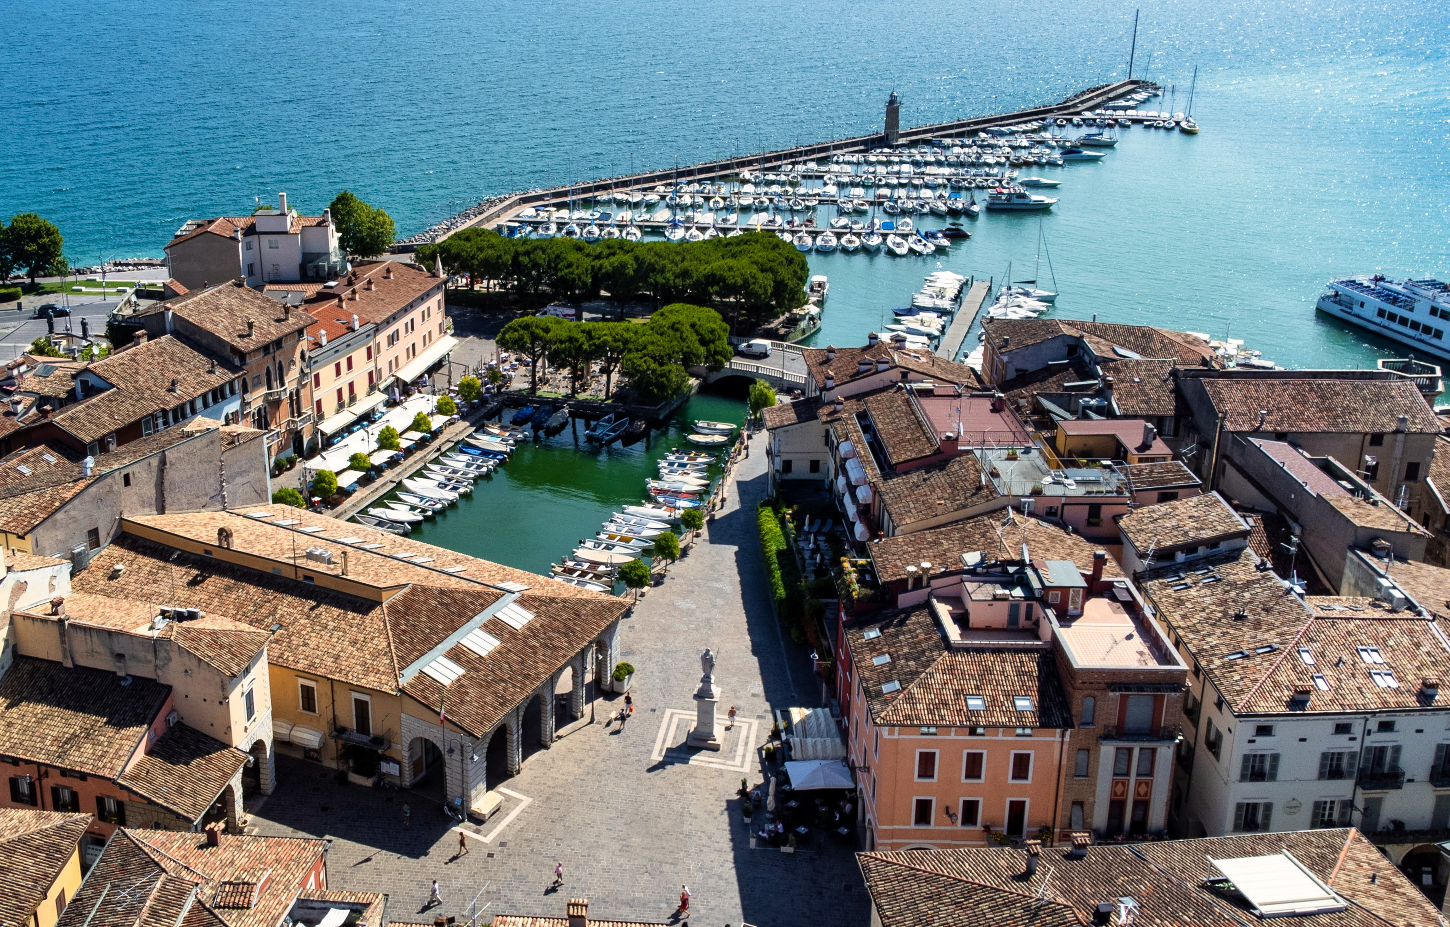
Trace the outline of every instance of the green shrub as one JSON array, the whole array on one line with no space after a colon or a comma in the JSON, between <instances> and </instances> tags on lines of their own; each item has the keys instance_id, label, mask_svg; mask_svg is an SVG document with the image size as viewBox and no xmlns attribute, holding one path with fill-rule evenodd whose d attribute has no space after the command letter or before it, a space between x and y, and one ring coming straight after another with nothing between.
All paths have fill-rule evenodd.
<instances>
[{"instance_id":1,"label":"green shrub","mask_svg":"<svg viewBox=\"0 0 1450 927\"><path fill-rule=\"evenodd\" d=\"M416 414L409 427L409 430L419 432L423 434L428 434L432 432L432 425L430 416L426 413L421 411Z\"/></svg>"},{"instance_id":2,"label":"green shrub","mask_svg":"<svg viewBox=\"0 0 1450 927\"><path fill-rule=\"evenodd\" d=\"M804 640L805 634L801 618L806 597L799 569L782 528L782 514L778 503L765 502L757 510L758 526L765 566L774 608L779 619L785 622L793 639L799 642Z\"/></svg>"},{"instance_id":3,"label":"green shrub","mask_svg":"<svg viewBox=\"0 0 1450 927\"><path fill-rule=\"evenodd\" d=\"M338 485L335 473L328 470L318 470L311 483L311 489L315 496L326 499L338 493Z\"/></svg>"},{"instance_id":4,"label":"green shrub","mask_svg":"<svg viewBox=\"0 0 1450 927\"><path fill-rule=\"evenodd\" d=\"M629 662L621 662L616 665L612 675L615 681L621 681L635 673L635 668Z\"/></svg>"},{"instance_id":5,"label":"green shrub","mask_svg":"<svg viewBox=\"0 0 1450 927\"><path fill-rule=\"evenodd\" d=\"M439 397L436 403L436 412L441 415L450 416L456 413L457 409L456 404L452 398L446 395Z\"/></svg>"},{"instance_id":6,"label":"green shrub","mask_svg":"<svg viewBox=\"0 0 1450 927\"><path fill-rule=\"evenodd\" d=\"M6 302L19 300L23 294L20 287L0 287L0 302Z\"/></svg>"},{"instance_id":7,"label":"green shrub","mask_svg":"<svg viewBox=\"0 0 1450 927\"><path fill-rule=\"evenodd\" d=\"M470 402L476 401L482 397L482 386L480 381L477 377L471 376L465 376L459 381L458 390L460 399Z\"/></svg>"},{"instance_id":8,"label":"green shrub","mask_svg":"<svg viewBox=\"0 0 1450 927\"><path fill-rule=\"evenodd\" d=\"M271 501L275 504L282 504L300 508L306 508L306 502L300 491L292 487L282 487L272 492Z\"/></svg>"},{"instance_id":9,"label":"green shrub","mask_svg":"<svg viewBox=\"0 0 1450 927\"><path fill-rule=\"evenodd\" d=\"M695 508L683 510L680 517L682 527L686 530L694 532L701 530L704 524L704 515L701 509Z\"/></svg>"},{"instance_id":10,"label":"green shrub","mask_svg":"<svg viewBox=\"0 0 1450 927\"><path fill-rule=\"evenodd\" d=\"M362 474L370 472L372 465L368 455L362 451L351 454L348 460L348 468Z\"/></svg>"},{"instance_id":11,"label":"green shrub","mask_svg":"<svg viewBox=\"0 0 1450 927\"><path fill-rule=\"evenodd\" d=\"M401 440L397 429L390 425L382 428L378 435L378 448L382 450L387 450L396 451L401 449Z\"/></svg>"},{"instance_id":12,"label":"green shrub","mask_svg":"<svg viewBox=\"0 0 1450 927\"><path fill-rule=\"evenodd\" d=\"M679 558L680 551L679 538L671 532L666 531L655 537L653 545L655 552L662 557L673 562Z\"/></svg>"}]
</instances>

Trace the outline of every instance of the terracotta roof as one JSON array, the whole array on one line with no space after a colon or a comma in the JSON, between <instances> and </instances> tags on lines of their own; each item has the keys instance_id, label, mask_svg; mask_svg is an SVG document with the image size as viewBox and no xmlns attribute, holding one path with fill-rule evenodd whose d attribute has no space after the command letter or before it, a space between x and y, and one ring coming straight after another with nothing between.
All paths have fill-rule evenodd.
<instances>
[{"instance_id":1,"label":"terracotta roof","mask_svg":"<svg viewBox=\"0 0 1450 927\"><path fill-rule=\"evenodd\" d=\"M492 922L493 927L569 927L568 917L529 916L515 915L496 915ZM670 921L661 921L657 922L602 920L590 916L588 923L591 927L665 927L676 922Z\"/></svg>"},{"instance_id":2,"label":"terracotta roof","mask_svg":"<svg viewBox=\"0 0 1450 927\"><path fill-rule=\"evenodd\" d=\"M1169 552L1186 545L1201 545L1237 536L1246 537L1251 529L1216 491L1138 508L1118 518L1119 531L1142 556L1152 549Z\"/></svg>"},{"instance_id":3,"label":"terracotta roof","mask_svg":"<svg viewBox=\"0 0 1450 927\"><path fill-rule=\"evenodd\" d=\"M117 781L126 788L190 821L199 821L232 779L249 760L249 754L178 722L152 745L144 758L125 771Z\"/></svg>"},{"instance_id":4,"label":"terracotta roof","mask_svg":"<svg viewBox=\"0 0 1450 927\"><path fill-rule=\"evenodd\" d=\"M1409 433L1441 433L1441 424L1414 384L1407 380L1333 379L1309 375L1266 378L1206 377L1200 381L1212 405L1222 418L1222 427L1229 432L1339 433L1354 434L1395 432L1398 415L1407 415Z\"/></svg>"},{"instance_id":5,"label":"terracotta roof","mask_svg":"<svg viewBox=\"0 0 1450 927\"><path fill-rule=\"evenodd\" d=\"M1178 396L1171 372L1175 364L1175 360L1153 359L1117 359L1110 362L1105 358L1100 358L1100 365L1104 374L1113 378L1113 397L1120 415L1127 417L1159 418L1176 416L1178 410Z\"/></svg>"},{"instance_id":6,"label":"terracotta roof","mask_svg":"<svg viewBox=\"0 0 1450 927\"><path fill-rule=\"evenodd\" d=\"M908 462L939 453L940 449L932 428L907 389L893 388L861 397L860 402L874 429L886 458L888 466L894 468Z\"/></svg>"},{"instance_id":7,"label":"terracotta roof","mask_svg":"<svg viewBox=\"0 0 1450 927\"><path fill-rule=\"evenodd\" d=\"M398 261L380 261L355 266L352 273L339 280L336 288L319 293L314 299L325 302L332 301L335 307L331 312L344 314L348 320L354 313L363 321L385 324L390 317L436 288L441 288L445 282L414 264ZM316 316L329 310L315 309L310 302L304 305ZM341 296L343 304L336 308L336 300Z\"/></svg>"},{"instance_id":8,"label":"terracotta roof","mask_svg":"<svg viewBox=\"0 0 1450 927\"><path fill-rule=\"evenodd\" d=\"M1389 568L1389 573L1394 583L1421 606L1440 617L1450 617L1450 569L1423 562L1397 560Z\"/></svg>"},{"instance_id":9,"label":"terracotta roof","mask_svg":"<svg viewBox=\"0 0 1450 927\"><path fill-rule=\"evenodd\" d=\"M89 370L115 387L58 411L51 420L81 441L89 443L158 411L173 409L241 376L240 369L202 354L175 337L167 335L113 354L91 365ZM173 379L177 381L176 392L170 391Z\"/></svg>"},{"instance_id":10,"label":"terracotta roof","mask_svg":"<svg viewBox=\"0 0 1450 927\"><path fill-rule=\"evenodd\" d=\"M67 813L0 807L0 925L28 925L30 920L78 849L79 843L91 820L91 814Z\"/></svg>"},{"instance_id":11,"label":"terracotta roof","mask_svg":"<svg viewBox=\"0 0 1450 927\"><path fill-rule=\"evenodd\" d=\"M1000 511L972 517L946 526L883 539L867 546L876 567L879 580L883 583L907 579L906 567L930 561L934 569L963 570L962 554L979 550L985 559L1017 559L1025 538L1032 560L1071 560L1082 572L1091 573L1094 552L1098 546L1054 524L1011 512L1005 518ZM1124 574L1110 558L1104 568L1104 577L1120 577Z\"/></svg>"},{"instance_id":12,"label":"terracotta roof","mask_svg":"<svg viewBox=\"0 0 1450 927\"><path fill-rule=\"evenodd\" d=\"M983 384L978 374L969 367L940 358L928 351L919 352L899 349L884 340L874 345L852 348L835 349L834 360L827 360L828 349L804 348L802 352L809 374L820 388L824 388L827 374L833 375L835 384L843 384L854 379L876 375L876 361L886 359L889 369L907 370L917 375L914 379L922 379L944 384L959 384L972 388L979 388ZM871 369L862 371L858 362L863 358L872 361Z\"/></svg>"},{"instance_id":13,"label":"terracotta roof","mask_svg":"<svg viewBox=\"0 0 1450 927\"><path fill-rule=\"evenodd\" d=\"M1421 492L1422 496L1421 503L1424 508L1438 512L1443 515L1450 515L1450 440L1441 435L1436 441L1434 454L1427 471Z\"/></svg>"},{"instance_id":14,"label":"terracotta roof","mask_svg":"<svg viewBox=\"0 0 1450 927\"><path fill-rule=\"evenodd\" d=\"M1249 442L1274 461L1310 495L1322 498L1354 524L1381 530L1405 532L1429 536L1427 532L1387 500L1375 493L1367 496L1358 495L1345 488L1332 474L1321 469L1298 448L1284 442L1248 438Z\"/></svg>"},{"instance_id":15,"label":"terracotta roof","mask_svg":"<svg viewBox=\"0 0 1450 927\"><path fill-rule=\"evenodd\" d=\"M301 309L290 309L283 303L245 285L230 282L194 292L158 304L151 314L167 311L222 340L236 351L244 354L258 350L276 340L305 329L316 320Z\"/></svg>"},{"instance_id":16,"label":"terracotta roof","mask_svg":"<svg viewBox=\"0 0 1450 927\"><path fill-rule=\"evenodd\" d=\"M1206 342L1190 334L1155 327L1063 319L1011 320L986 319L982 322L988 338L1000 346L1004 338L1010 338L1010 351L1064 336L1079 339L1087 343L1098 357L1103 359L1167 359L1182 365L1201 366L1218 365L1220 360ZM1115 344L1140 357L1131 358L1113 350Z\"/></svg>"},{"instance_id":17,"label":"terracotta roof","mask_svg":"<svg viewBox=\"0 0 1450 927\"><path fill-rule=\"evenodd\" d=\"M207 847L205 834L123 829L117 831L63 915L59 927L268 927L280 924L325 852L326 842L319 839L220 835L218 847Z\"/></svg>"},{"instance_id":18,"label":"terracotta roof","mask_svg":"<svg viewBox=\"0 0 1450 927\"><path fill-rule=\"evenodd\" d=\"M1135 927L1238 927L1259 921L1241 895L1209 886L1222 875L1209 860L1279 855L1285 851L1349 902L1343 911L1276 918L1273 923L1352 927L1441 923L1436 907L1367 839L1355 829L1317 830L1120 845L1092 845L1081 860L1069 856L1067 847L1042 847L1040 865L1033 877L1023 875L1024 852L1008 848L869 852L856 856L882 927L939 927L947 924L990 923L999 927L1077 927L1093 923L1096 905L1129 896L1138 904Z\"/></svg>"},{"instance_id":19,"label":"terracotta roof","mask_svg":"<svg viewBox=\"0 0 1450 927\"><path fill-rule=\"evenodd\" d=\"M372 892L349 891L336 889L315 889L303 892L298 901L314 901L324 904L331 903L355 908L361 907L358 918L355 923L350 923L347 927L382 927L382 919L385 913L388 895L384 893Z\"/></svg>"},{"instance_id":20,"label":"terracotta roof","mask_svg":"<svg viewBox=\"0 0 1450 927\"><path fill-rule=\"evenodd\" d=\"M808 398L791 401L785 401L761 411L765 426L769 430L792 425L818 421L818 412L823 402L818 398Z\"/></svg>"},{"instance_id":21,"label":"terracotta roof","mask_svg":"<svg viewBox=\"0 0 1450 927\"><path fill-rule=\"evenodd\" d=\"M16 550L18 551L6 551L4 555L6 569L10 572L18 572L70 565L70 561L63 559L36 555Z\"/></svg>"},{"instance_id":22,"label":"terracotta roof","mask_svg":"<svg viewBox=\"0 0 1450 927\"><path fill-rule=\"evenodd\" d=\"M928 604L851 621L845 625L845 638L874 723L888 725L958 727L1072 727L1053 654L1048 650L948 649ZM982 696L987 704L984 711L968 710L966 696ZM1013 701L1017 695L1032 698L1032 710L1019 711ZM863 635L867 629L880 630L880 636L867 640ZM889 654L890 661L878 666L871 658ZM900 686L896 691L883 691L894 682Z\"/></svg>"},{"instance_id":23,"label":"terracotta roof","mask_svg":"<svg viewBox=\"0 0 1450 927\"><path fill-rule=\"evenodd\" d=\"M1195 570L1185 572L1156 571L1141 586L1155 607L1159 620L1179 637L1236 715L1296 711L1335 713L1444 707L1450 704L1450 689L1443 689L1433 700L1421 692L1423 678L1450 679L1450 647L1432 625L1434 620L1405 611L1388 615L1378 610L1331 612L1320 605L1315 611L1291 594L1273 574L1256 568L1257 557L1246 549L1194 564ZM1374 648L1384 663L1368 662L1359 648ZM1373 673L1392 672L1395 685L1382 685ZM1308 691L1308 705L1294 703L1295 689ZM1313 664L1300 657L1301 648L1308 649ZM1196 572L1211 567L1213 574Z\"/></svg>"},{"instance_id":24,"label":"terracotta roof","mask_svg":"<svg viewBox=\"0 0 1450 927\"><path fill-rule=\"evenodd\" d=\"M953 512L991 503L1001 497L990 480L983 481L981 468L973 454L963 453L944 462L926 465L901 474L887 475L881 478L879 490L894 522L899 526Z\"/></svg>"},{"instance_id":25,"label":"terracotta roof","mask_svg":"<svg viewBox=\"0 0 1450 927\"><path fill-rule=\"evenodd\" d=\"M1117 466L1117 468L1127 481L1132 491L1136 492L1148 490L1199 486L1201 481L1180 461L1173 460L1161 462Z\"/></svg>"},{"instance_id":26,"label":"terracotta roof","mask_svg":"<svg viewBox=\"0 0 1450 927\"><path fill-rule=\"evenodd\" d=\"M220 217L189 222L181 234L175 235L162 250L168 250L176 244L209 234L230 238L236 229L240 229L244 237L259 234L255 229L255 215L239 217ZM325 223L324 217L293 215L287 234L296 234L303 226L319 226Z\"/></svg>"},{"instance_id":27,"label":"terracotta roof","mask_svg":"<svg viewBox=\"0 0 1450 927\"><path fill-rule=\"evenodd\" d=\"M57 663L19 656L0 680L0 754L82 773L115 779L141 743L148 725L154 721L170 693L170 687L143 677L132 677L125 686L115 672L78 667L68 669Z\"/></svg>"},{"instance_id":28,"label":"terracotta roof","mask_svg":"<svg viewBox=\"0 0 1450 927\"><path fill-rule=\"evenodd\" d=\"M58 358L39 358L35 364L19 377L14 393L64 400L74 400L76 375L87 367L87 362L62 360Z\"/></svg>"}]
</instances>

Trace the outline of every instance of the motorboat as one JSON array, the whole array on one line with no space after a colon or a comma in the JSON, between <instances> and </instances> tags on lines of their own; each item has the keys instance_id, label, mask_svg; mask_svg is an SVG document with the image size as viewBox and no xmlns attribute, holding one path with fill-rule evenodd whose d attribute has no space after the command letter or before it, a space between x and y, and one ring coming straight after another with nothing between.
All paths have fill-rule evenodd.
<instances>
[{"instance_id":1,"label":"motorboat","mask_svg":"<svg viewBox=\"0 0 1450 927\"><path fill-rule=\"evenodd\" d=\"M935 252L935 246L922 237L918 234L911 237L907 240L908 249L913 253L924 256L930 255Z\"/></svg>"},{"instance_id":2,"label":"motorboat","mask_svg":"<svg viewBox=\"0 0 1450 927\"><path fill-rule=\"evenodd\" d=\"M541 405L536 410L530 421L530 426L535 429L539 429L543 427L548 420L552 417L554 409L548 405Z\"/></svg>"},{"instance_id":3,"label":"motorboat","mask_svg":"<svg viewBox=\"0 0 1450 927\"><path fill-rule=\"evenodd\" d=\"M694 444L704 446L720 446L726 444L730 439L728 435L718 434L691 434L686 436L686 440Z\"/></svg>"},{"instance_id":4,"label":"motorboat","mask_svg":"<svg viewBox=\"0 0 1450 927\"><path fill-rule=\"evenodd\" d=\"M1078 147L1070 147L1060 152L1059 157L1065 162L1099 161L1106 156L1101 152L1091 152Z\"/></svg>"},{"instance_id":5,"label":"motorboat","mask_svg":"<svg viewBox=\"0 0 1450 927\"><path fill-rule=\"evenodd\" d=\"M709 464L704 462L667 461L662 459L658 464L660 472L679 472L704 473L708 471Z\"/></svg>"},{"instance_id":6,"label":"motorboat","mask_svg":"<svg viewBox=\"0 0 1450 927\"><path fill-rule=\"evenodd\" d=\"M651 494L651 498L659 504L678 510L698 508L702 505L698 497L688 496L672 496L667 493L660 492Z\"/></svg>"},{"instance_id":7,"label":"motorboat","mask_svg":"<svg viewBox=\"0 0 1450 927\"><path fill-rule=\"evenodd\" d=\"M661 460L672 461L714 463L717 459L717 455L685 450L676 450L666 454Z\"/></svg>"},{"instance_id":8,"label":"motorboat","mask_svg":"<svg viewBox=\"0 0 1450 927\"><path fill-rule=\"evenodd\" d=\"M631 535L614 533L601 531L595 535L595 540L602 543L640 551L653 546L653 539L638 537Z\"/></svg>"},{"instance_id":9,"label":"motorboat","mask_svg":"<svg viewBox=\"0 0 1450 927\"><path fill-rule=\"evenodd\" d=\"M417 495L449 503L456 502L458 498L458 493L443 488L434 482L415 478L405 478L402 482L405 487Z\"/></svg>"},{"instance_id":10,"label":"motorboat","mask_svg":"<svg viewBox=\"0 0 1450 927\"><path fill-rule=\"evenodd\" d=\"M670 525L665 521L624 513L616 513L611 516L610 524L616 524L626 528L631 528L639 530L670 530Z\"/></svg>"},{"instance_id":11,"label":"motorboat","mask_svg":"<svg viewBox=\"0 0 1450 927\"><path fill-rule=\"evenodd\" d=\"M551 565L551 574L558 576L570 576L598 582L608 582L612 584L614 578L617 574L617 568L604 564L589 563L565 558L561 563Z\"/></svg>"},{"instance_id":12,"label":"motorboat","mask_svg":"<svg viewBox=\"0 0 1450 927\"><path fill-rule=\"evenodd\" d=\"M981 209L980 205L976 202L973 194L969 199L967 204L964 208L964 213L970 218L976 218L979 216Z\"/></svg>"},{"instance_id":13,"label":"motorboat","mask_svg":"<svg viewBox=\"0 0 1450 927\"><path fill-rule=\"evenodd\" d=\"M898 235L892 234L886 238L886 247L889 254L900 257L909 255L909 247L905 239Z\"/></svg>"},{"instance_id":14,"label":"motorboat","mask_svg":"<svg viewBox=\"0 0 1450 927\"><path fill-rule=\"evenodd\" d=\"M630 559L639 559L641 550L623 545L613 544L596 539L585 539L580 541L580 545L574 552L575 556L581 559L589 559L581 555L584 553L620 555Z\"/></svg>"},{"instance_id":15,"label":"motorboat","mask_svg":"<svg viewBox=\"0 0 1450 927\"><path fill-rule=\"evenodd\" d=\"M987 205L988 210L1044 210L1049 209L1058 202L1057 198L1040 196L1028 193L1024 190L994 190L988 194Z\"/></svg>"},{"instance_id":16,"label":"motorboat","mask_svg":"<svg viewBox=\"0 0 1450 927\"><path fill-rule=\"evenodd\" d=\"M455 450L466 452L483 451L492 454L500 454L506 457L513 452L516 446L512 441L506 441L495 436L487 435L465 437L460 445L456 446Z\"/></svg>"},{"instance_id":17,"label":"motorboat","mask_svg":"<svg viewBox=\"0 0 1450 927\"><path fill-rule=\"evenodd\" d=\"M615 551L601 549L596 541L594 547L582 546L573 551L572 555L575 560L593 564L607 565L616 567L622 564L639 558L639 552L626 549Z\"/></svg>"},{"instance_id":18,"label":"motorboat","mask_svg":"<svg viewBox=\"0 0 1450 927\"><path fill-rule=\"evenodd\" d=\"M493 424L486 424L473 432L474 436L492 435L496 437L507 439L511 442L519 440L529 440L532 436L528 431L506 428L501 425Z\"/></svg>"},{"instance_id":19,"label":"motorboat","mask_svg":"<svg viewBox=\"0 0 1450 927\"><path fill-rule=\"evenodd\" d=\"M567 408L561 407L552 414L546 421L544 425L544 430L551 433L563 429L569 422L570 414Z\"/></svg>"},{"instance_id":20,"label":"motorboat","mask_svg":"<svg viewBox=\"0 0 1450 927\"><path fill-rule=\"evenodd\" d=\"M435 479L446 485L452 485L449 481L456 482L460 484L471 483L482 475L473 471L450 467L449 466L430 463L424 466L423 475L428 478Z\"/></svg>"},{"instance_id":21,"label":"motorboat","mask_svg":"<svg viewBox=\"0 0 1450 927\"><path fill-rule=\"evenodd\" d=\"M393 534L402 535L409 533L411 525L382 519L366 515L355 515L355 519L358 523L371 528Z\"/></svg>"},{"instance_id":22,"label":"motorboat","mask_svg":"<svg viewBox=\"0 0 1450 927\"><path fill-rule=\"evenodd\" d=\"M607 534L626 535L642 539L653 539L665 531L669 530L668 527L658 528L646 528L633 526L613 521L607 521L602 524L602 531Z\"/></svg>"},{"instance_id":23,"label":"motorboat","mask_svg":"<svg viewBox=\"0 0 1450 927\"><path fill-rule=\"evenodd\" d=\"M1117 139L1102 133L1089 133L1074 139L1073 144L1078 147L1088 147L1111 148L1117 144Z\"/></svg>"},{"instance_id":24,"label":"motorboat","mask_svg":"<svg viewBox=\"0 0 1450 927\"><path fill-rule=\"evenodd\" d=\"M621 508L625 515L657 521L670 522L678 522L678 513L670 508L658 505L646 504L642 505L626 505Z\"/></svg>"},{"instance_id":25,"label":"motorboat","mask_svg":"<svg viewBox=\"0 0 1450 927\"><path fill-rule=\"evenodd\" d=\"M431 483L437 486L440 490L454 493L459 496L470 495L473 490L473 476L459 477L445 476L429 472L426 466L423 471L417 474L415 478L424 483Z\"/></svg>"},{"instance_id":26,"label":"motorboat","mask_svg":"<svg viewBox=\"0 0 1450 927\"><path fill-rule=\"evenodd\" d=\"M506 462L509 457L509 453L506 449L484 447L475 445L466 440L463 444L458 445L455 450L465 455L479 459L492 461L496 464Z\"/></svg>"},{"instance_id":27,"label":"motorboat","mask_svg":"<svg viewBox=\"0 0 1450 927\"><path fill-rule=\"evenodd\" d=\"M438 497L416 493L398 492L398 499L407 504L419 508L424 508L436 511L446 509L449 501Z\"/></svg>"},{"instance_id":28,"label":"motorboat","mask_svg":"<svg viewBox=\"0 0 1450 927\"><path fill-rule=\"evenodd\" d=\"M428 507L411 505L398 501L387 501L383 505L396 513L421 515L424 518L431 518L436 514L436 510Z\"/></svg>"},{"instance_id":29,"label":"motorboat","mask_svg":"<svg viewBox=\"0 0 1450 927\"><path fill-rule=\"evenodd\" d=\"M718 421L702 420L696 420L693 424L695 431L706 434L732 434L738 426L728 423Z\"/></svg>"},{"instance_id":30,"label":"motorboat","mask_svg":"<svg viewBox=\"0 0 1450 927\"><path fill-rule=\"evenodd\" d=\"M1034 176L1018 179L1018 184L1025 187L1034 188L1055 188L1061 186L1061 181L1041 177Z\"/></svg>"},{"instance_id":31,"label":"motorboat","mask_svg":"<svg viewBox=\"0 0 1450 927\"><path fill-rule=\"evenodd\" d=\"M825 231L816 238L815 245L815 251L822 253L829 253L835 251L838 243L838 238L832 231Z\"/></svg>"},{"instance_id":32,"label":"motorboat","mask_svg":"<svg viewBox=\"0 0 1450 927\"><path fill-rule=\"evenodd\" d=\"M649 489L667 492L676 492L685 494L698 492L709 487L709 480L683 476L675 476L668 479L657 480L653 479L646 479L646 484Z\"/></svg>"},{"instance_id":33,"label":"motorboat","mask_svg":"<svg viewBox=\"0 0 1450 927\"><path fill-rule=\"evenodd\" d=\"M596 435L592 440L605 444L609 443L620 437L629 426L630 422L627 416L616 417L609 427L601 432L596 430Z\"/></svg>"},{"instance_id":34,"label":"motorboat","mask_svg":"<svg viewBox=\"0 0 1450 927\"><path fill-rule=\"evenodd\" d=\"M401 523L420 523L424 520L424 516L418 513L381 506L375 506L367 510L367 514L379 519Z\"/></svg>"},{"instance_id":35,"label":"motorboat","mask_svg":"<svg viewBox=\"0 0 1450 927\"><path fill-rule=\"evenodd\" d=\"M951 239L941 230L928 230L918 234L938 250L948 250L951 245Z\"/></svg>"},{"instance_id":36,"label":"motorboat","mask_svg":"<svg viewBox=\"0 0 1450 927\"><path fill-rule=\"evenodd\" d=\"M588 441L599 441L603 440L603 436L621 419L616 413L611 413L596 421L590 428L586 430L585 436Z\"/></svg>"},{"instance_id":37,"label":"motorboat","mask_svg":"<svg viewBox=\"0 0 1450 927\"><path fill-rule=\"evenodd\" d=\"M476 457L471 457L465 454L452 454L446 453L439 456L438 461L446 466L469 471L481 476L492 473L498 462L492 458Z\"/></svg>"},{"instance_id":38,"label":"motorboat","mask_svg":"<svg viewBox=\"0 0 1450 927\"><path fill-rule=\"evenodd\" d=\"M518 425L528 423L531 419L535 411L535 407L530 405L521 408L513 414L510 420L512 424Z\"/></svg>"},{"instance_id":39,"label":"motorboat","mask_svg":"<svg viewBox=\"0 0 1450 927\"><path fill-rule=\"evenodd\" d=\"M596 581L568 575L557 574L553 577L559 581L573 586L591 591L603 593L612 593L612 587Z\"/></svg>"}]
</instances>

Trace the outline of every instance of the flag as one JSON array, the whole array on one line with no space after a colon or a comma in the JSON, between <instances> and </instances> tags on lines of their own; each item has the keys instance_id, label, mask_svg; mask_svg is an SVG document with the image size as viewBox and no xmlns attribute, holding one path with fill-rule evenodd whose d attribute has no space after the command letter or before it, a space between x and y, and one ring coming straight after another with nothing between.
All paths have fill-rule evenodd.
<instances>
[{"instance_id":1,"label":"flag","mask_svg":"<svg viewBox=\"0 0 1450 927\"><path fill-rule=\"evenodd\" d=\"M440 695L440 709L439 720L440 726L446 722L446 715L443 697Z\"/></svg>"}]
</instances>

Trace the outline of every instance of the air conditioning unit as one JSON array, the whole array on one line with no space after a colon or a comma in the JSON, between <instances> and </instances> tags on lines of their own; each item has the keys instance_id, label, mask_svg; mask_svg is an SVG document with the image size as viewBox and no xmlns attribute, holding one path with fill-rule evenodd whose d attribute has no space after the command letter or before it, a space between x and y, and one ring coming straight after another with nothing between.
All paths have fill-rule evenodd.
<instances>
[{"instance_id":1,"label":"air conditioning unit","mask_svg":"<svg viewBox=\"0 0 1450 927\"><path fill-rule=\"evenodd\" d=\"M310 561L317 562L328 565L333 564L333 555L332 551L324 548L314 547L306 550L306 559Z\"/></svg>"},{"instance_id":2,"label":"air conditioning unit","mask_svg":"<svg viewBox=\"0 0 1450 927\"><path fill-rule=\"evenodd\" d=\"M166 718L166 721L168 728L173 728L179 721L179 713L174 709L169 712Z\"/></svg>"}]
</instances>

